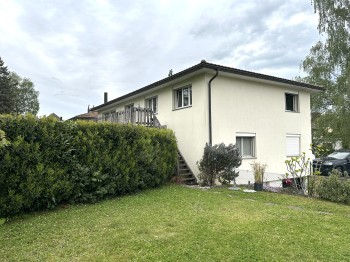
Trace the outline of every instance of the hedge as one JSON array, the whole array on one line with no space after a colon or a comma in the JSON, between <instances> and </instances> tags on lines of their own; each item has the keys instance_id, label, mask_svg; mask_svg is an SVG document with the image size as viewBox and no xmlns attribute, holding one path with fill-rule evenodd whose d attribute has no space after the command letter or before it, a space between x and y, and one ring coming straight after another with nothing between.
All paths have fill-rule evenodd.
<instances>
[{"instance_id":1,"label":"hedge","mask_svg":"<svg viewBox=\"0 0 350 262\"><path fill-rule=\"evenodd\" d=\"M8 115L0 117L0 130L4 131L10 144L0 149L0 217L7 217L25 212L52 208L62 203L93 202L112 196L118 196L161 185L173 174L176 167L177 155L177 149L175 136L171 130L158 129L129 125L106 123L59 121L49 117L39 119L31 115L14 117Z\"/></svg>"},{"instance_id":2,"label":"hedge","mask_svg":"<svg viewBox=\"0 0 350 262\"><path fill-rule=\"evenodd\" d=\"M336 172L335 173L331 173L330 176L326 177L317 177L317 180L315 186L315 195L322 199L327 200L338 203L350 204L350 182L349 178L340 177Z\"/></svg>"}]
</instances>

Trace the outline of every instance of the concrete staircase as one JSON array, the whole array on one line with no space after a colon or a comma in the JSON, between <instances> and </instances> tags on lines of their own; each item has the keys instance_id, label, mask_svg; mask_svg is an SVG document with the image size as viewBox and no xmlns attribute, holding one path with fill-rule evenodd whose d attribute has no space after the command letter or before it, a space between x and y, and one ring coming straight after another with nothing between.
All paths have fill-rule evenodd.
<instances>
[{"instance_id":1,"label":"concrete staircase","mask_svg":"<svg viewBox=\"0 0 350 262\"><path fill-rule=\"evenodd\" d=\"M193 185L197 184L197 180L193 173L187 164L181 153L178 150L178 167L177 171L179 178L180 181L185 184L189 185Z\"/></svg>"}]
</instances>

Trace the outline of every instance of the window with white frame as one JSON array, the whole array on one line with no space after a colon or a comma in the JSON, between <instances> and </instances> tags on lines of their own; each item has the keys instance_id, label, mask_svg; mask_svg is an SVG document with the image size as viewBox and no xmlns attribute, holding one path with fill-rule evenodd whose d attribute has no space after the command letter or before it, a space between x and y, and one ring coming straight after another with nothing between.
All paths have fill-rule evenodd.
<instances>
[{"instance_id":1,"label":"window with white frame","mask_svg":"<svg viewBox=\"0 0 350 262\"><path fill-rule=\"evenodd\" d=\"M188 107L192 105L192 88L190 84L189 86L188 86L174 90L175 105L175 109L180 108Z\"/></svg>"},{"instance_id":2,"label":"window with white frame","mask_svg":"<svg viewBox=\"0 0 350 262\"><path fill-rule=\"evenodd\" d=\"M240 153L243 159L244 158L250 158L255 157L255 134L253 133L237 133L236 136L236 146Z\"/></svg>"},{"instance_id":3,"label":"window with white frame","mask_svg":"<svg viewBox=\"0 0 350 262\"><path fill-rule=\"evenodd\" d=\"M125 105L125 114L124 118L125 117L124 121L127 122L132 122L133 118L132 120L133 116L133 111L134 105L133 103L131 104Z\"/></svg>"},{"instance_id":4,"label":"window with white frame","mask_svg":"<svg viewBox=\"0 0 350 262\"><path fill-rule=\"evenodd\" d=\"M294 156L299 156L300 154L300 135L298 134L287 134L286 137L286 155L291 157Z\"/></svg>"},{"instance_id":5,"label":"window with white frame","mask_svg":"<svg viewBox=\"0 0 350 262\"><path fill-rule=\"evenodd\" d=\"M133 109L134 105L134 103L126 105L125 106L125 110L127 111L131 111Z\"/></svg>"},{"instance_id":6,"label":"window with white frame","mask_svg":"<svg viewBox=\"0 0 350 262\"><path fill-rule=\"evenodd\" d=\"M145 104L147 105L144 107L151 109L152 109L153 113L157 113L157 101L158 103L157 99L158 101L157 97L151 97L153 98L146 99Z\"/></svg>"},{"instance_id":7,"label":"window with white frame","mask_svg":"<svg viewBox=\"0 0 350 262\"><path fill-rule=\"evenodd\" d=\"M295 112L299 112L299 98L298 94L290 93L285 93L285 109L286 111Z\"/></svg>"}]
</instances>

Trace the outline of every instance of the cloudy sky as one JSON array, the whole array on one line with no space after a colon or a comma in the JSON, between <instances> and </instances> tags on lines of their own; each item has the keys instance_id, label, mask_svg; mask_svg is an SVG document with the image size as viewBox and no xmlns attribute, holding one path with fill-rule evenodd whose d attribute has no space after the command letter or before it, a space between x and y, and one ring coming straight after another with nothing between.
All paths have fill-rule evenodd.
<instances>
[{"instance_id":1,"label":"cloudy sky","mask_svg":"<svg viewBox=\"0 0 350 262\"><path fill-rule=\"evenodd\" d=\"M318 16L314 12L310 0L215 0L49 0L0 0L0 56L8 67L10 71L14 71L21 76L30 78L39 92L40 110L38 115L48 115L53 112L65 119L86 112L88 105L100 105L103 101L103 92L109 92L109 100L117 97L166 77L170 69L175 73L194 65L204 59L209 62L290 79L300 74L300 64L319 37L317 29Z\"/></svg>"}]
</instances>

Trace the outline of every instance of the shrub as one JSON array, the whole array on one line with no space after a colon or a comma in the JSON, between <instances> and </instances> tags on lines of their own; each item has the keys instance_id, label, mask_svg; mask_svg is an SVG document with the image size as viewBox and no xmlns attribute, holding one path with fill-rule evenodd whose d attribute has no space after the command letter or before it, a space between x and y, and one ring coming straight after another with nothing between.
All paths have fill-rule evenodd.
<instances>
[{"instance_id":1,"label":"shrub","mask_svg":"<svg viewBox=\"0 0 350 262\"><path fill-rule=\"evenodd\" d=\"M11 143L0 150L0 217L9 216L28 211L52 208L63 202L94 202L107 197L117 196L160 185L173 175L176 166L177 156L177 150L175 137L172 131L128 125L105 123L58 121L52 118L37 119L35 116L0 116L0 128L6 133L6 137Z\"/></svg>"},{"instance_id":2,"label":"shrub","mask_svg":"<svg viewBox=\"0 0 350 262\"><path fill-rule=\"evenodd\" d=\"M285 162L287 169L286 177L292 177L293 179L294 187L299 190L300 190L305 194L307 194L307 186L306 179L303 179L310 175L311 166L311 162L309 157L308 159L304 151L300 157L292 157L290 160L286 160Z\"/></svg>"},{"instance_id":3,"label":"shrub","mask_svg":"<svg viewBox=\"0 0 350 262\"><path fill-rule=\"evenodd\" d=\"M229 183L233 180L238 176L238 173L234 170L241 165L241 157L238 150L235 145L231 144L227 146L223 143L212 146L206 144L204 149L204 153L202 159L197 163L200 173L199 177L202 185L206 186L210 186L214 185L216 178L222 183Z\"/></svg>"},{"instance_id":4,"label":"shrub","mask_svg":"<svg viewBox=\"0 0 350 262\"><path fill-rule=\"evenodd\" d=\"M319 177L316 186L316 193L320 198L334 202L349 204L350 202L350 181L345 178L343 174L337 170L332 170L332 171L329 177Z\"/></svg>"},{"instance_id":5,"label":"shrub","mask_svg":"<svg viewBox=\"0 0 350 262\"><path fill-rule=\"evenodd\" d=\"M6 135L4 131L2 130L0 130L0 151L1 149L2 148L8 145L9 145L10 142L6 139Z\"/></svg>"}]
</instances>

